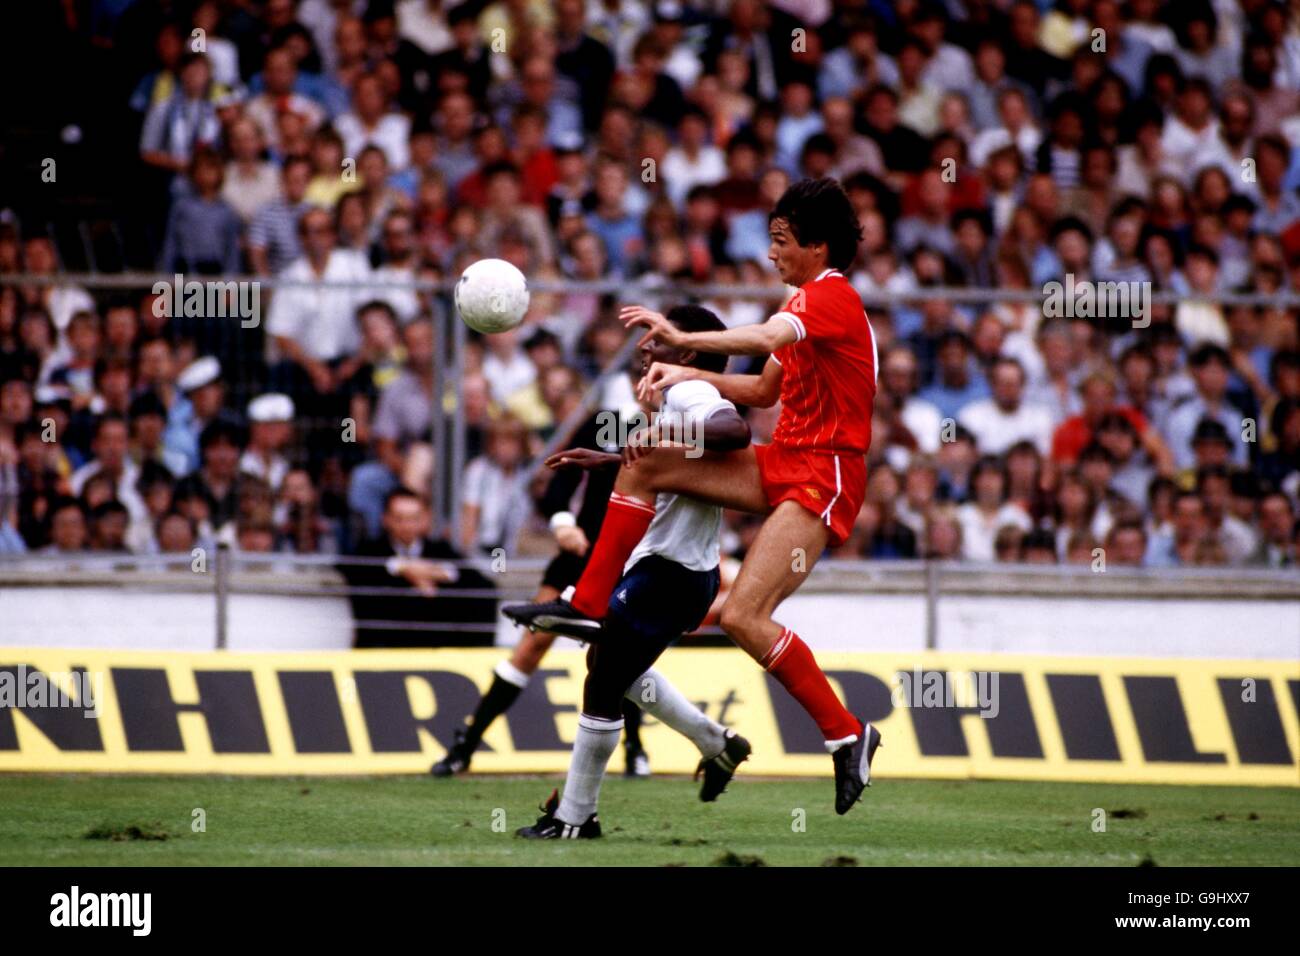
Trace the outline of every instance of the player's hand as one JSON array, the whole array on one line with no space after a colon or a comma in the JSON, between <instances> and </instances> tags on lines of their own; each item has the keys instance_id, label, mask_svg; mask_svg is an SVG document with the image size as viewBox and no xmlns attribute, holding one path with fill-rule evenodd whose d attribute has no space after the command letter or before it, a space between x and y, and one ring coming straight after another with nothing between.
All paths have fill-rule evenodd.
<instances>
[{"instance_id":1,"label":"player's hand","mask_svg":"<svg viewBox=\"0 0 1300 956\"><path fill-rule=\"evenodd\" d=\"M554 532L560 550L581 556L586 554L589 548L589 542L584 532L579 526L560 527Z\"/></svg>"},{"instance_id":2,"label":"player's hand","mask_svg":"<svg viewBox=\"0 0 1300 956\"><path fill-rule=\"evenodd\" d=\"M650 452L660 442L658 428L652 425L638 430L630 434L622 451L622 459L624 464L630 466Z\"/></svg>"},{"instance_id":3,"label":"player's hand","mask_svg":"<svg viewBox=\"0 0 1300 956\"><path fill-rule=\"evenodd\" d=\"M549 468L556 470L567 468L578 468L590 470L619 462L619 456L586 448L572 448L554 453L545 460L544 464Z\"/></svg>"},{"instance_id":4,"label":"player's hand","mask_svg":"<svg viewBox=\"0 0 1300 956\"><path fill-rule=\"evenodd\" d=\"M423 594L431 597L437 594L439 584L450 582L456 578L455 570L444 564L425 559L418 558L403 560L398 570L399 574Z\"/></svg>"},{"instance_id":5,"label":"player's hand","mask_svg":"<svg viewBox=\"0 0 1300 956\"><path fill-rule=\"evenodd\" d=\"M637 343L638 349L655 339L663 344L676 347L685 346L684 334L662 314L641 306L625 306L620 309L619 318L628 329L639 326L648 330Z\"/></svg>"},{"instance_id":6,"label":"player's hand","mask_svg":"<svg viewBox=\"0 0 1300 956\"><path fill-rule=\"evenodd\" d=\"M678 383L699 378L698 371L690 367L658 362L653 362L646 374L640 380L637 387L637 396L639 401L653 403L657 399L656 392L665 390Z\"/></svg>"}]
</instances>

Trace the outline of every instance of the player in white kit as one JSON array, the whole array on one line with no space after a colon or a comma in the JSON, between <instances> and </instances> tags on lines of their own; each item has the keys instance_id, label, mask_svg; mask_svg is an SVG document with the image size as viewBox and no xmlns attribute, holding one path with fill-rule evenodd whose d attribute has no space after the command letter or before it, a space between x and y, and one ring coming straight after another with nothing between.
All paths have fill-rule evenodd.
<instances>
[{"instance_id":1,"label":"player in white kit","mask_svg":"<svg viewBox=\"0 0 1300 956\"><path fill-rule=\"evenodd\" d=\"M579 728L563 793L553 792L536 824L516 831L518 836L536 839L587 839L601 836L596 807L606 765L618 743L623 724L620 705L624 696L653 700L663 709L665 693L682 696L648 668L675 639L699 626L718 592L722 508L680 495L659 494L649 529L630 557L611 598L599 640L592 634ZM708 382L693 380L676 384L662 392L662 403L651 425L629 436L621 456L582 448L558 452L546 461L549 467L604 468L635 460L656 443L675 442L701 451L731 451L749 445L750 429L735 407ZM690 736L701 750L702 800L715 800L752 749L747 741L686 704L699 717ZM723 372L727 357L670 347L653 340L642 347L643 373L654 361L696 366ZM717 331L725 327L711 311L697 306L682 306L667 312L668 321L687 331ZM631 506L647 506L630 498Z\"/></svg>"}]
</instances>

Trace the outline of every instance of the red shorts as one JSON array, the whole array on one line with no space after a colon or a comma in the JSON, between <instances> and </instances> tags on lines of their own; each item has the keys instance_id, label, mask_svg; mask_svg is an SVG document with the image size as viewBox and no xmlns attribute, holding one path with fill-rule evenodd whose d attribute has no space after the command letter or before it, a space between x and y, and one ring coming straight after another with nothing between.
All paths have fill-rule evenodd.
<instances>
[{"instance_id":1,"label":"red shorts","mask_svg":"<svg viewBox=\"0 0 1300 956\"><path fill-rule=\"evenodd\" d=\"M770 506L774 507L783 501L792 500L822 519L829 529L829 544L833 547L842 544L848 537L863 502L866 488L866 467L864 454L837 453L769 444L753 446L764 492Z\"/></svg>"}]
</instances>

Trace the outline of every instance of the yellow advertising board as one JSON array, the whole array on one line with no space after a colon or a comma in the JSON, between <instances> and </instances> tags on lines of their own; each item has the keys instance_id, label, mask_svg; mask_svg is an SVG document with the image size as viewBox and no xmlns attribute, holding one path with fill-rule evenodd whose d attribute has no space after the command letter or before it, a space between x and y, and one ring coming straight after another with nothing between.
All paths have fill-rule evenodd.
<instances>
[{"instance_id":1,"label":"yellow advertising board","mask_svg":"<svg viewBox=\"0 0 1300 956\"><path fill-rule=\"evenodd\" d=\"M171 653L0 647L0 771L53 771L272 774L422 773L439 758L491 679L501 649L284 653ZM1300 786L1300 661L1089 658L922 652L818 654L819 661L854 712L876 724L884 734L874 776ZM713 717L747 736L755 747L748 774L826 775L830 767L815 726L782 687L737 649L671 649L660 662L660 671ZM565 770L580 708L585 661L577 651L550 654L516 704L488 731L473 768L485 772L552 772ZM691 744L651 719L643 734L657 772L691 773L699 757Z\"/></svg>"}]
</instances>

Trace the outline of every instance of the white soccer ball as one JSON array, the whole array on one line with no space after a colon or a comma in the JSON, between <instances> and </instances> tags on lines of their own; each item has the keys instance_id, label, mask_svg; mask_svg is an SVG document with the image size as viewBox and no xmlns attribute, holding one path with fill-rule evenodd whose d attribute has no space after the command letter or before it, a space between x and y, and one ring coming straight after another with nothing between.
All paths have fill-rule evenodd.
<instances>
[{"instance_id":1,"label":"white soccer ball","mask_svg":"<svg viewBox=\"0 0 1300 956\"><path fill-rule=\"evenodd\" d=\"M488 334L504 332L517 327L524 319L530 300L526 279L520 270L505 260L492 258L476 261L465 270L455 286L454 298L457 309L466 324L477 331Z\"/></svg>"}]
</instances>

